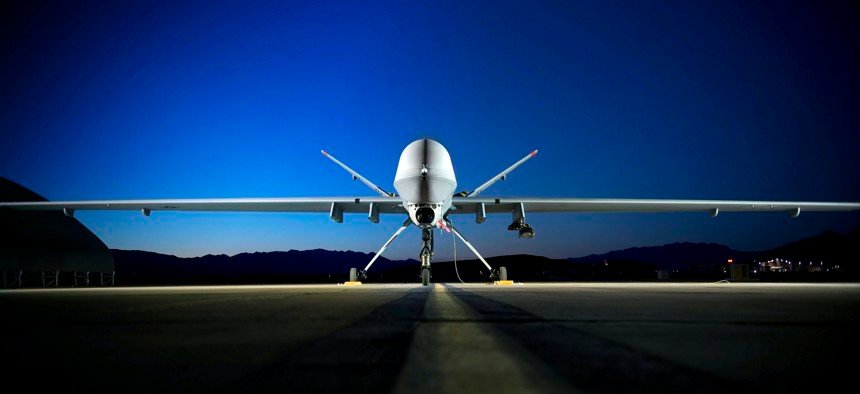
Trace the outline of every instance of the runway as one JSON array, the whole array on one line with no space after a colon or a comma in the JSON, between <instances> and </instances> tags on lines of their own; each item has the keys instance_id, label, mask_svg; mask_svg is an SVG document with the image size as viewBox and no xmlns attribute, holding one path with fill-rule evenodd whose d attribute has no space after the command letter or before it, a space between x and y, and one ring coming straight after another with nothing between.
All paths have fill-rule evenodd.
<instances>
[{"instance_id":1,"label":"runway","mask_svg":"<svg viewBox=\"0 0 860 394\"><path fill-rule=\"evenodd\" d=\"M578 283L505 286L440 284L425 288L418 285L369 285L349 287L331 285L188 287L22 290L0 291L4 347L10 363L4 376L44 388L87 388L99 391L323 391L346 390L362 392L561 392L783 390L832 390L853 380L860 334L860 284L770 284Z\"/></svg>"}]
</instances>

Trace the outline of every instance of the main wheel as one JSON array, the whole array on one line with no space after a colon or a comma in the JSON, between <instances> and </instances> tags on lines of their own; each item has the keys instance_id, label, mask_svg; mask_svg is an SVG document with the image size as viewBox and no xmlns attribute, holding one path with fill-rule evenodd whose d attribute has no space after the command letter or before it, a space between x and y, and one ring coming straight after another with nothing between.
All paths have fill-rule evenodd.
<instances>
[{"instance_id":1,"label":"main wheel","mask_svg":"<svg viewBox=\"0 0 860 394\"><path fill-rule=\"evenodd\" d=\"M506 267L500 267L499 270L499 279L503 281L508 280L508 277Z\"/></svg>"},{"instance_id":2,"label":"main wheel","mask_svg":"<svg viewBox=\"0 0 860 394\"><path fill-rule=\"evenodd\" d=\"M354 282L358 280L358 275L357 268L353 268L355 267L349 269L349 280L350 282Z\"/></svg>"},{"instance_id":3,"label":"main wheel","mask_svg":"<svg viewBox=\"0 0 860 394\"><path fill-rule=\"evenodd\" d=\"M423 268L422 269L421 275L422 285L424 286L428 286L430 282L430 269L425 267Z\"/></svg>"}]
</instances>

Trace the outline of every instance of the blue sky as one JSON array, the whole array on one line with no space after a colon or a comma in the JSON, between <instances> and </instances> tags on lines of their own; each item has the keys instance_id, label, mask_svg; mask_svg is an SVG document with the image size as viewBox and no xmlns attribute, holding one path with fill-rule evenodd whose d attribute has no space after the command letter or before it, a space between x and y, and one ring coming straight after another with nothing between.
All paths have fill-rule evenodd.
<instances>
[{"instance_id":1,"label":"blue sky","mask_svg":"<svg viewBox=\"0 0 860 394\"><path fill-rule=\"evenodd\" d=\"M368 196L374 193L318 154L323 148L389 191L400 152L413 139L428 137L442 142L451 152L461 190L472 189L536 147L540 154L483 194L505 196L757 199L860 201L860 114L858 9L849 3L764 5L745 2L468 2L395 2L352 4L348 2L196 3L37 4L3 10L0 116L0 174L55 200L80 199L323 196ZM739 249L763 249L829 229L844 231L860 226L860 214L803 214L796 221L780 214L724 214L714 220L703 214L534 214L529 217L538 237L523 241L505 229L511 217L498 215L479 225L461 217L457 224L485 255L523 253L569 257L621 248L684 241L720 242ZM386 217L376 226L357 214L336 225L326 215L243 213L154 213L149 219L132 212L81 212L76 216L112 248L139 249L181 255L318 248L375 251L403 221L400 217ZM410 230L385 253L392 258L416 257L419 249L419 232ZM437 258L451 257L447 237L438 239Z\"/></svg>"}]
</instances>

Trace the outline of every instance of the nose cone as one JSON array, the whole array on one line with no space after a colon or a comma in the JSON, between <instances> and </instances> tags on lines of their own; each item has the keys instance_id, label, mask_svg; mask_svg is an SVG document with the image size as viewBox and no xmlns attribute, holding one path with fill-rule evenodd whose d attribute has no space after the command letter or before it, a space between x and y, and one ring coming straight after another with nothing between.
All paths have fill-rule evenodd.
<instances>
[{"instance_id":1,"label":"nose cone","mask_svg":"<svg viewBox=\"0 0 860 394\"><path fill-rule=\"evenodd\" d=\"M430 139L421 139L410 143L402 152L395 177L394 186L400 196L406 201L414 203L439 203L449 198L453 193L456 187L456 180L453 167L449 153L440 143Z\"/></svg>"}]
</instances>

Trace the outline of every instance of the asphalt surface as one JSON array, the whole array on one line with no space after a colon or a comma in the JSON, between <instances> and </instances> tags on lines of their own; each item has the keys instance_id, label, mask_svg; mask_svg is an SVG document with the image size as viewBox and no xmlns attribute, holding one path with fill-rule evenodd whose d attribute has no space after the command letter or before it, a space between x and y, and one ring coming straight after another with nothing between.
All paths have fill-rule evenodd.
<instances>
[{"instance_id":1,"label":"asphalt surface","mask_svg":"<svg viewBox=\"0 0 860 394\"><path fill-rule=\"evenodd\" d=\"M345 390L360 392L594 392L667 391L724 392L732 390L800 391L836 391L855 380L860 346L860 284L689 284L583 283L577 284L530 284L511 286L440 284L425 288L418 285L201 287L14 290L0 292L5 383L20 382L26 387L144 392L234 391L323 392Z\"/></svg>"}]
</instances>

